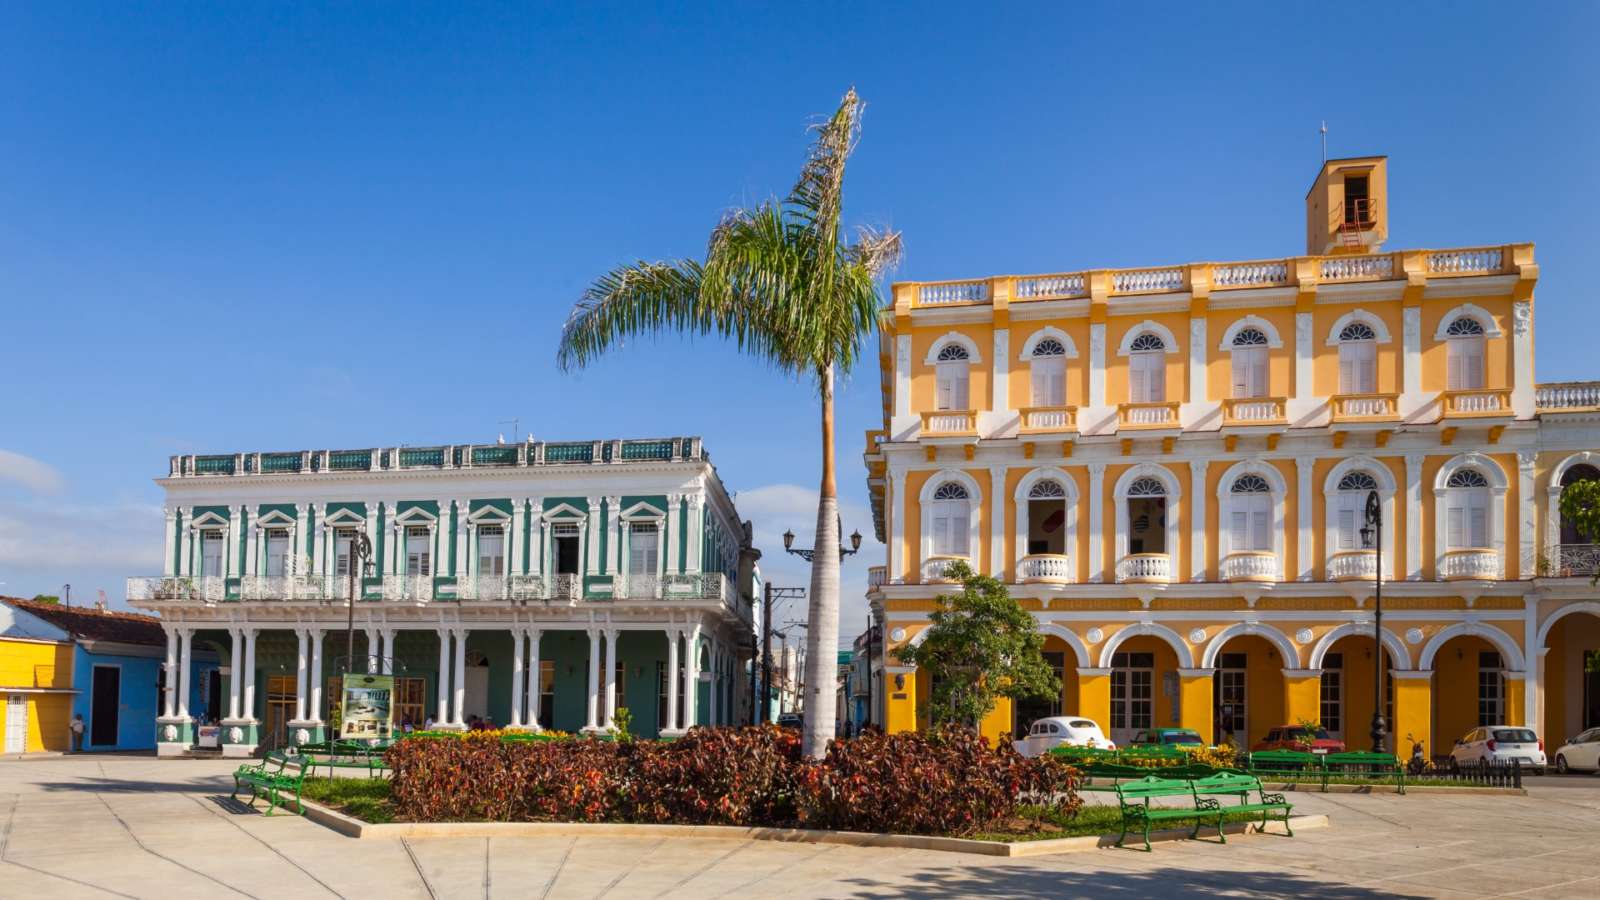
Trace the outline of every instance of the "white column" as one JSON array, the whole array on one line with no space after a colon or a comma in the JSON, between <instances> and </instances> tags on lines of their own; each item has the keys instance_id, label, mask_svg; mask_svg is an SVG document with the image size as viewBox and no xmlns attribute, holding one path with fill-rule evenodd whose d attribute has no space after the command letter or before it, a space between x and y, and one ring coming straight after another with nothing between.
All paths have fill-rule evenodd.
<instances>
[{"instance_id":1,"label":"white column","mask_svg":"<svg viewBox=\"0 0 1600 900\"><path fill-rule=\"evenodd\" d=\"M311 662L308 719L319 722L323 720L322 712L324 708L323 659L324 630L314 627L308 631Z\"/></svg>"},{"instance_id":2,"label":"white column","mask_svg":"<svg viewBox=\"0 0 1600 900\"><path fill-rule=\"evenodd\" d=\"M1206 357L1208 348L1207 343L1208 320L1203 314L1190 318L1190 342L1187 402L1191 404L1204 404L1209 402Z\"/></svg>"},{"instance_id":3,"label":"white column","mask_svg":"<svg viewBox=\"0 0 1600 900\"><path fill-rule=\"evenodd\" d=\"M684 700L685 718L685 728L692 727L696 724L697 704L697 688L699 680L699 651L700 628L696 626L686 631L686 644L685 651L688 655L685 666L685 680L686 688Z\"/></svg>"},{"instance_id":4,"label":"white column","mask_svg":"<svg viewBox=\"0 0 1600 900\"><path fill-rule=\"evenodd\" d=\"M1523 646L1525 650L1523 688L1525 692L1524 701L1524 723L1531 727L1542 728L1544 720L1544 694L1545 676L1544 667L1545 651L1537 646L1538 631L1537 610L1541 597L1537 594L1524 595L1524 625Z\"/></svg>"},{"instance_id":5,"label":"white column","mask_svg":"<svg viewBox=\"0 0 1600 900\"><path fill-rule=\"evenodd\" d=\"M678 670L679 664L679 644L682 636L680 631L669 628L667 631L668 645L667 696L667 723L663 726L663 730L676 730L678 726L679 689L680 685Z\"/></svg>"},{"instance_id":6,"label":"white column","mask_svg":"<svg viewBox=\"0 0 1600 900\"><path fill-rule=\"evenodd\" d=\"M1308 405L1315 396L1314 373L1314 353L1315 343L1313 331L1313 312L1297 312L1295 323L1295 350L1294 397L1297 406Z\"/></svg>"},{"instance_id":7,"label":"white column","mask_svg":"<svg viewBox=\"0 0 1600 900\"><path fill-rule=\"evenodd\" d=\"M720 688L719 679L720 673L718 644L716 639L713 635L709 640L709 655L711 679L708 692L708 724L712 726L720 725Z\"/></svg>"},{"instance_id":8,"label":"white column","mask_svg":"<svg viewBox=\"0 0 1600 900\"><path fill-rule=\"evenodd\" d=\"M379 674L394 675L394 645L396 630L391 627L380 631L381 643L380 665Z\"/></svg>"},{"instance_id":9,"label":"white column","mask_svg":"<svg viewBox=\"0 0 1600 900\"><path fill-rule=\"evenodd\" d=\"M1535 385L1532 326L1532 301L1518 301L1513 304L1513 381L1512 404L1514 413L1518 419L1532 418L1535 413ZM1529 685L1534 682L1530 676Z\"/></svg>"},{"instance_id":10,"label":"white column","mask_svg":"<svg viewBox=\"0 0 1600 900\"><path fill-rule=\"evenodd\" d=\"M230 649L229 666L230 664L228 718L235 721L239 718L242 687L241 677L243 673L243 640L241 630L236 627L229 629L230 641Z\"/></svg>"},{"instance_id":11,"label":"white column","mask_svg":"<svg viewBox=\"0 0 1600 900\"><path fill-rule=\"evenodd\" d=\"M544 686L540 683L539 650L539 639L543 633L536 628L529 628L528 633L528 712L527 725L535 731L539 731L539 707L543 698L541 693Z\"/></svg>"},{"instance_id":12,"label":"white column","mask_svg":"<svg viewBox=\"0 0 1600 900\"><path fill-rule=\"evenodd\" d=\"M387 532L380 572L385 575L396 574L395 562L402 537L402 531L394 521L396 505L392 504L386 504L386 510L384 521Z\"/></svg>"},{"instance_id":13,"label":"white column","mask_svg":"<svg viewBox=\"0 0 1600 900\"><path fill-rule=\"evenodd\" d=\"M321 575L330 574L332 569L328 564L326 546L331 535L331 530L326 525L326 504L316 504L315 509L315 522L312 527L313 541L313 553L312 572Z\"/></svg>"},{"instance_id":14,"label":"white column","mask_svg":"<svg viewBox=\"0 0 1600 900\"><path fill-rule=\"evenodd\" d=\"M1207 477L1209 464L1207 460L1190 460L1191 486L1189 493L1192 521L1190 532L1190 581L1195 582L1205 582L1207 575L1206 541L1208 532L1207 521L1208 486Z\"/></svg>"},{"instance_id":15,"label":"white column","mask_svg":"<svg viewBox=\"0 0 1600 900\"><path fill-rule=\"evenodd\" d=\"M255 691L256 685L256 650L258 631L252 627L246 627L244 631L245 643L244 657L245 661L243 703L242 718L254 720L256 717Z\"/></svg>"},{"instance_id":16,"label":"white column","mask_svg":"<svg viewBox=\"0 0 1600 900\"><path fill-rule=\"evenodd\" d=\"M1310 457L1296 457L1298 530L1297 554L1298 581L1313 581L1315 569L1314 552L1313 479L1315 459Z\"/></svg>"},{"instance_id":17,"label":"white column","mask_svg":"<svg viewBox=\"0 0 1600 900\"><path fill-rule=\"evenodd\" d=\"M364 632L367 643L366 661L367 673L373 673L379 670L381 655L380 639L378 629L374 627L365 627ZM355 662L351 659L350 664L353 672Z\"/></svg>"},{"instance_id":18,"label":"white column","mask_svg":"<svg viewBox=\"0 0 1600 900\"><path fill-rule=\"evenodd\" d=\"M1403 307L1402 314L1403 339L1402 394L1413 398L1413 403L1418 402L1422 391L1421 340L1421 307ZM1401 410L1402 416L1408 412L1406 404L1402 403Z\"/></svg>"},{"instance_id":19,"label":"white column","mask_svg":"<svg viewBox=\"0 0 1600 900\"><path fill-rule=\"evenodd\" d=\"M1518 464L1519 532L1519 562L1517 578L1528 579L1535 576L1538 524L1535 491L1535 465L1538 453L1531 451L1519 451L1517 455Z\"/></svg>"},{"instance_id":20,"label":"white column","mask_svg":"<svg viewBox=\"0 0 1600 900\"><path fill-rule=\"evenodd\" d=\"M449 711L451 656L451 633L448 628L440 627L437 631L440 647L438 662L437 695L437 713L435 717L435 724L442 727L450 721Z\"/></svg>"},{"instance_id":21,"label":"white column","mask_svg":"<svg viewBox=\"0 0 1600 900\"><path fill-rule=\"evenodd\" d=\"M294 721L304 721L306 717L308 694L309 670L309 660L307 650L307 632L303 629L295 629L297 666L296 673L296 699Z\"/></svg>"},{"instance_id":22,"label":"white column","mask_svg":"<svg viewBox=\"0 0 1600 900\"><path fill-rule=\"evenodd\" d=\"M182 628L179 632L178 716L182 718L189 718L188 702L191 685L191 671L193 667L192 644L193 628Z\"/></svg>"},{"instance_id":23,"label":"white column","mask_svg":"<svg viewBox=\"0 0 1600 900\"><path fill-rule=\"evenodd\" d=\"M996 412L1005 412L1011 408L1009 397L1009 327L996 327L993 334L992 389L992 398L991 409Z\"/></svg>"},{"instance_id":24,"label":"white column","mask_svg":"<svg viewBox=\"0 0 1600 900\"><path fill-rule=\"evenodd\" d=\"M458 499L455 503L457 517L455 522L456 544L453 573L459 578L466 578L472 571L469 564L468 520L470 509L469 501Z\"/></svg>"},{"instance_id":25,"label":"white column","mask_svg":"<svg viewBox=\"0 0 1600 900\"><path fill-rule=\"evenodd\" d=\"M1104 323L1090 324L1089 406L1098 408L1106 406L1105 357L1106 327Z\"/></svg>"},{"instance_id":26,"label":"white column","mask_svg":"<svg viewBox=\"0 0 1600 900\"><path fill-rule=\"evenodd\" d=\"M306 554L304 545L308 531L308 514L309 510L307 504L296 504L296 525L291 531L290 557L293 562L293 566L290 571L297 574L307 572L304 560Z\"/></svg>"},{"instance_id":27,"label":"white column","mask_svg":"<svg viewBox=\"0 0 1600 900\"><path fill-rule=\"evenodd\" d=\"M178 510L167 505L164 509L165 530L162 574L169 576L177 574L176 548L178 543L177 530Z\"/></svg>"},{"instance_id":28,"label":"white column","mask_svg":"<svg viewBox=\"0 0 1600 900\"><path fill-rule=\"evenodd\" d=\"M177 629L167 625L164 629L167 640L166 656L164 664L166 675L162 701L163 717L168 718L175 718L178 674L179 644L179 634Z\"/></svg>"},{"instance_id":29,"label":"white column","mask_svg":"<svg viewBox=\"0 0 1600 900\"><path fill-rule=\"evenodd\" d=\"M667 513L666 526L663 530L663 540L665 545L662 551L663 566L667 574L678 574L680 567L679 540L681 528L680 516L681 504L681 494L669 494L667 500Z\"/></svg>"},{"instance_id":30,"label":"white column","mask_svg":"<svg viewBox=\"0 0 1600 900\"><path fill-rule=\"evenodd\" d=\"M259 571L259 549L261 529L256 521L252 520L248 525L248 538L247 553L245 563L245 574L251 576L257 575Z\"/></svg>"},{"instance_id":31,"label":"white column","mask_svg":"<svg viewBox=\"0 0 1600 900\"><path fill-rule=\"evenodd\" d=\"M1421 520L1422 512L1422 469L1425 455L1418 453L1410 453L1405 456L1406 470L1405 498L1406 502L1406 579L1415 581L1422 579L1423 540ZM1440 527L1436 521L1435 527Z\"/></svg>"},{"instance_id":32,"label":"white column","mask_svg":"<svg viewBox=\"0 0 1600 900\"><path fill-rule=\"evenodd\" d=\"M177 570L179 575L187 576L192 574L192 554L193 532L192 521L193 517L192 507L180 508L179 516L181 543Z\"/></svg>"},{"instance_id":33,"label":"white column","mask_svg":"<svg viewBox=\"0 0 1600 900\"><path fill-rule=\"evenodd\" d=\"M454 683L454 724L458 726L464 726L466 651L466 645L469 632L466 628L456 628L455 632L456 642L455 648Z\"/></svg>"},{"instance_id":34,"label":"white column","mask_svg":"<svg viewBox=\"0 0 1600 900\"><path fill-rule=\"evenodd\" d=\"M526 637L522 629L514 628L510 631L513 642L513 660L510 727L517 728L523 725L522 719L524 704L525 673L524 668L524 651Z\"/></svg>"},{"instance_id":35,"label":"white column","mask_svg":"<svg viewBox=\"0 0 1600 900\"><path fill-rule=\"evenodd\" d=\"M617 575L622 571L620 552L620 496L606 496L607 514L607 562L604 569L610 574Z\"/></svg>"},{"instance_id":36,"label":"white column","mask_svg":"<svg viewBox=\"0 0 1600 900\"><path fill-rule=\"evenodd\" d=\"M521 575L524 571L521 564L523 552L523 537L525 518L526 498L513 498L513 512L510 533L507 542L508 563L506 567L506 575Z\"/></svg>"},{"instance_id":37,"label":"white column","mask_svg":"<svg viewBox=\"0 0 1600 900\"><path fill-rule=\"evenodd\" d=\"M605 655L603 680L604 688L604 727L608 729L614 727L616 707L616 688L615 679L617 656L617 647L618 631L608 628L604 633L604 651Z\"/></svg>"},{"instance_id":38,"label":"white column","mask_svg":"<svg viewBox=\"0 0 1600 900\"><path fill-rule=\"evenodd\" d=\"M592 627L587 630L589 639L588 672L586 691L586 721L585 730L593 731L598 729L600 678L599 664L600 646L600 629Z\"/></svg>"},{"instance_id":39,"label":"white column","mask_svg":"<svg viewBox=\"0 0 1600 900\"><path fill-rule=\"evenodd\" d=\"M911 415L911 361L912 339L909 334L896 335L896 364L894 368L894 418L905 417Z\"/></svg>"},{"instance_id":40,"label":"white column","mask_svg":"<svg viewBox=\"0 0 1600 900\"><path fill-rule=\"evenodd\" d=\"M530 564L534 574L542 574L553 566L547 565L546 557L551 546L549 535L550 531L550 521L543 519L542 514L536 528L537 540L536 545L530 555Z\"/></svg>"},{"instance_id":41,"label":"white column","mask_svg":"<svg viewBox=\"0 0 1600 900\"><path fill-rule=\"evenodd\" d=\"M225 534L225 550L224 573L231 577L239 576L241 572L239 565L239 551L243 535L241 521L243 511L241 506L235 505L229 507L229 526Z\"/></svg>"},{"instance_id":42,"label":"white column","mask_svg":"<svg viewBox=\"0 0 1600 900\"><path fill-rule=\"evenodd\" d=\"M1004 543L1005 502L1006 498L1005 485L1006 470L1004 466L992 466L989 471L991 476L990 557L988 574L997 579L1005 581Z\"/></svg>"},{"instance_id":43,"label":"white column","mask_svg":"<svg viewBox=\"0 0 1600 900\"><path fill-rule=\"evenodd\" d=\"M598 575L601 558L599 535L600 518L599 514L600 506L597 498L589 498L587 506L585 553L586 562L585 571L587 575Z\"/></svg>"},{"instance_id":44,"label":"white column","mask_svg":"<svg viewBox=\"0 0 1600 900\"><path fill-rule=\"evenodd\" d=\"M1090 463L1089 468L1090 479L1088 495L1089 509L1088 514L1089 530L1089 582L1098 583L1105 581L1104 559L1103 506L1104 479L1106 467L1104 463Z\"/></svg>"}]
</instances>

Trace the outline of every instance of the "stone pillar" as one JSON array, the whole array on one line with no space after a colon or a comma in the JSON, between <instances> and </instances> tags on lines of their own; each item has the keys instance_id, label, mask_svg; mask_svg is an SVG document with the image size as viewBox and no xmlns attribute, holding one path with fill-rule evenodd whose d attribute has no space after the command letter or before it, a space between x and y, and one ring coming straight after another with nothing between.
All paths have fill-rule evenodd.
<instances>
[{"instance_id":1,"label":"stone pillar","mask_svg":"<svg viewBox=\"0 0 1600 900\"><path fill-rule=\"evenodd\" d=\"M1284 714L1281 718L1286 722L1294 723L1302 721L1321 721L1321 669L1299 669L1283 668L1282 672L1284 679ZM1236 736L1236 740L1242 748L1252 740L1251 735Z\"/></svg>"},{"instance_id":2,"label":"stone pillar","mask_svg":"<svg viewBox=\"0 0 1600 900\"><path fill-rule=\"evenodd\" d=\"M296 686L296 699L294 721L299 722L305 721L307 717L308 684L309 678L309 660L307 650L307 632L303 629L296 628L294 632L296 640L297 677Z\"/></svg>"},{"instance_id":3,"label":"stone pillar","mask_svg":"<svg viewBox=\"0 0 1600 900\"><path fill-rule=\"evenodd\" d=\"M1513 378L1512 407L1517 419L1531 419L1536 413L1532 321L1532 301L1520 300L1513 303L1512 328L1512 346Z\"/></svg>"},{"instance_id":4,"label":"stone pillar","mask_svg":"<svg viewBox=\"0 0 1600 900\"><path fill-rule=\"evenodd\" d=\"M289 555L292 565L289 570L291 574L306 574L305 556L306 556L304 543L308 534L308 521L309 509L307 504L296 504L296 523L291 532L290 550Z\"/></svg>"},{"instance_id":5,"label":"stone pillar","mask_svg":"<svg viewBox=\"0 0 1600 900\"><path fill-rule=\"evenodd\" d=\"M681 568L681 556L679 549L681 530L681 513L682 503L680 494L669 494L667 498L667 515L662 538L664 545L661 550L662 566L667 575L678 574Z\"/></svg>"},{"instance_id":6,"label":"stone pillar","mask_svg":"<svg viewBox=\"0 0 1600 900\"><path fill-rule=\"evenodd\" d=\"M246 626L244 630L245 645L244 658L245 662L242 718L256 720L256 648L258 636L258 629Z\"/></svg>"},{"instance_id":7,"label":"stone pillar","mask_svg":"<svg viewBox=\"0 0 1600 900\"><path fill-rule=\"evenodd\" d=\"M163 718L174 718L177 714L176 697L177 693L180 632L174 627L168 626L164 628L167 641L166 657L164 666L166 673L165 686L163 694Z\"/></svg>"},{"instance_id":8,"label":"stone pillar","mask_svg":"<svg viewBox=\"0 0 1600 900\"><path fill-rule=\"evenodd\" d=\"M1411 740L1423 740L1427 754L1431 756L1441 749L1434 746L1431 733L1432 721L1432 670L1390 670L1394 686L1394 722L1389 723L1391 735L1389 750L1403 761L1409 757ZM1354 741L1347 741L1347 749L1360 749Z\"/></svg>"},{"instance_id":9,"label":"stone pillar","mask_svg":"<svg viewBox=\"0 0 1600 900\"><path fill-rule=\"evenodd\" d=\"M308 719L320 723L324 722L323 711L324 707L323 656L323 647L325 635L323 629L313 628L308 633L311 660L309 697L310 703Z\"/></svg>"},{"instance_id":10,"label":"stone pillar","mask_svg":"<svg viewBox=\"0 0 1600 900\"><path fill-rule=\"evenodd\" d=\"M393 521L397 508L397 504L389 503L385 518L385 526L388 532L383 550L383 557L379 573L386 575L398 574L396 563L397 556L403 562L404 558L403 551L400 546L403 541L403 530L399 524Z\"/></svg>"},{"instance_id":11,"label":"stone pillar","mask_svg":"<svg viewBox=\"0 0 1600 900\"><path fill-rule=\"evenodd\" d=\"M333 575L334 568L329 562L327 550L327 545L333 531L326 524L327 504L317 504L314 509L315 521L312 527L313 543L313 553L312 572L321 575Z\"/></svg>"},{"instance_id":12,"label":"stone pillar","mask_svg":"<svg viewBox=\"0 0 1600 900\"><path fill-rule=\"evenodd\" d=\"M601 560L600 539L600 506L597 498L589 498L587 508L584 548L585 565L584 570L587 575L599 575L599 565Z\"/></svg>"},{"instance_id":13,"label":"stone pillar","mask_svg":"<svg viewBox=\"0 0 1600 900\"><path fill-rule=\"evenodd\" d=\"M1537 451L1519 451L1517 455L1518 465L1518 565L1516 577L1524 580L1534 578L1537 572L1537 553L1538 531L1537 500L1535 493L1535 466L1537 458Z\"/></svg>"},{"instance_id":14,"label":"stone pillar","mask_svg":"<svg viewBox=\"0 0 1600 900\"><path fill-rule=\"evenodd\" d=\"M1506 671L1504 675L1505 683L1505 717L1507 724L1524 725L1530 728L1536 728L1536 723L1529 721L1527 714L1527 700L1526 687L1528 683L1525 671Z\"/></svg>"},{"instance_id":15,"label":"stone pillar","mask_svg":"<svg viewBox=\"0 0 1600 900\"><path fill-rule=\"evenodd\" d=\"M607 629L604 633L604 671L603 675L604 693L604 706L603 727L607 729L613 728L616 709L616 688L615 681L618 632L614 629Z\"/></svg>"},{"instance_id":16,"label":"stone pillar","mask_svg":"<svg viewBox=\"0 0 1600 900\"><path fill-rule=\"evenodd\" d=\"M190 716L188 705L191 686L191 671L193 667L192 640L194 628L182 628L179 632L179 658L178 703L177 716L186 719Z\"/></svg>"},{"instance_id":17,"label":"stone pillar","mask_svg":"<svg viewBox=\"0 0 1600 900\"><path fill-rule=\"evenodd\" d=\"M435 722L436 726L446 726L450 720L449 712L451 653L451 634L448 628L441 627L436 629L440 646L438 662L437 692L437 707Z\"/></svg>"},{"instance_id":18,"label":"stone pillar","mask_svg":"<svg viewBox=\"0 0 1600 900\"><path fill-rule=\"evenodd\" d=\"M540 722L542 695L540 645L542 633L538 628L527 631L528 645L528 687L529 695L527 725L536 731L541 729Z\"/></svg>"},{"instance_id":19,"label":"stone pillar","mask_svg":"<svg viewBox=\"0 0 1600 900\"><path fill-rule=\"evenodd\" d=\"M162 574L168 576L177 575L177 561L176 557L178 509L168 506L163 508L165 521L164 548Z\"/></svg>"},{"instance_id":20,"label":"stone pillar","mask_svg":"<svg viewBox=\"0 0 1600 900\"><path fill-rule=\"evenodd\" d=\"M378 628L369 626L364 629L364 633L366 640L366 670L368 674L378 672L381 664L381 655L380 638ZM354 659L349 662L352 672L354 669Z\"/></svg>"},{"instance_id":21,"label":"stone pillar","mask_svg":"<svg viewBox=\"0 0 1600 900\"><path fill-rule=\"evenodd\" d=\"M589 640L586 716L586 723L583 730L590 732L598 731L600 673L599 668L600 642L600 631L597 627L587 628Z\"/></svg>"},{"instance_id":22,"label":"stone pillar","mask_svg":"<svg viewBox=\"0 0 1600 900\"><path fill-rule=\"evenodd\" d=\"M990 549L988 574L1002 581L1006 580L1004 545L1005 504L1006 500L1005 483L1006 470L1005 466L991 466L989 470L991 478L990 529ZM977 548L973 548L975 563L978 559Z\"/></svg>"},{"instance_id":23,"label":"stone pillar","mask_svg":"<svg viewBox=\"0 0 1600 900\"><path fill-rule=\"evenodd\" d=\"M1421 521L1422 515L1422 469L1425 455L1419 453L1409 453L1405 455L1406 471L1405 497L1406 509L1406 528L1405 537L1406 559L1406 580L1418 581L1422 579L1423 538Z\"/></svg>"},{"instance_id":24,"label":"stone pillar","mask_svg":"<svg viewBox=\"0 0 1600 900\"><path fill-rule=\"evenodd\" d=\"M1315 459L1311 457L1296 457L1297 489L1297 579L1301 581L1314 581L1314 515L1313 479ZM1286 566L1286 561L1280 559L1280 566Z\"/></svg>"},{"instance_id":25,"label":"stone pillar","mask_svg":"<svg viewBox=\"0 0 1600 900\"><path fill-rule=\"evenodd\" d=\"M1088 401L1090 406L1098 409L1106 406L1105 352L1106 328L1104 322L1090 324L1090 342L1089 393Z\"/></svg>"},{"instance_id":26,"label":"stone pillar","mask_svg":"<svg viewBox=\"0 0 1600 900\"><path fill-rule=\"evenodd\" d=\"M721 712L720 707L720 654L717 640L714 635L708 638L711 681L708 685L708 725L715 726L721 724L720 717Z\"/></svg>"},{"instance_id":27,"label":"stone pillar","mask_svg":"<svg viewBox=\"0 0 1600 900\"><path fill-rule=\"evenodd\" d=\"M456 642L455 648L454 683L454 707L453 724L458 727L465 727L464 714L465 697L466 645L469 632L466 628L458 628L454 630Z\"/></svg>"},{"instance_id":28,"label":"stone pillar","mask_svg":"<svg viewBox=\"0 0 1600 900\"><path fill-rule=\"evenodd\" d=\"M670 732L679 733L679 690L680 686L679 665L679 645L682 636L680 631L669 628L667 631L668 645L667 674L667 720L662 729L663 733Z\"/></svg>"},{"instance_id":29,"label":"stone pillar","mask_svg":"<svg viewBox=\"0 0 1600 900\"><path fill-rule=\"evenodd\" d=\"M702 556L701 539L704 531L703 520L703 510L704 496L698 493L687 495L686 500L689 506L688 513L688 525L686 530L687 564L687 571L693 573L702 572Z\"/></svg>"},{"instance_id":30,"label":"stone pillar","mask_svg":"<svg viewBox=\"0 0 1600 900\"><path fill-rule=\"evenodd\" d=\"M606 559L602 566L603 571L615 576L622 572L622 561L620 555L621 538L620 517L620 496L613 495L605 497L606 507Z\"/></svg>"},{"instance_id":31,"label":"stone pillar","mask_svg":"<svg viewBox=\"0 0 1600 900\"><path fill-rule=\"evenodd\" d=\"M1179 710L1180 726L1194 730L1202 736L1209 736L1213 742L1220 736L1215 736L1213 678L1214 670L1201 668L1189 669L1180 668L1178 672L1179 680Z\"/></svg>"},{"instance_id":32,"label":"stone pillar","mask_svg":"<svg viewBox=\"0 0 1600 900\"><path fill-rule=\"evenodd\" d=\"M393 675L395 671L394 666L394 658L395 654L394 645L397 630L388 627L380 632L381 641L380 674Z\"/></svg>"},{"instance_id":33,"label":"stone pillar","mask_svg":"<svg viewBox=\"0 0 1600 900\"><path fill-rule=\"evenodd\" d=\"M699 676L699 647L701 632L699 626L686 630L686 646L685 651L688 655L685 667L685 678L686 688L684 700L684 725L686 729L697 725L698 688Z\"/></svg>"},{"instance_id":34,"label":"stone pillar","mask_svg":"<svg viewBox=\"0 0 1600 900\"><path fill-rule=\"evenodd\" d=\"M256 576L259 572L259 553L261 530L257 521L252 521L248 526L248 539L244 571L247 576Z\"/></svg>"},{"instance_id":35,"label":"stone pillar","mask_svg":"<svg viewBox=\"0 0 1600 900\"><path fill-rule=\"evenodd\" d=\"M1110 684L1112 668L1101 668L1081 667L1077 669L1078 675L1078 702L1076 714L1104 724L1109 734L1111 701Z\"/></svg>"},{"instance_id":36,"label":"stone pillar","mask_svg":"<svg viewBox=\"0 0 1600 900\"><path fill-rule=\"evenodd\" d=\"M1192 521L1190 532L1190 581L1195 582L1205 582L1207 575L1206 538L1208 531L1206 523L1208 494L1207 484L1208 460L1192 460L1190 464L1191 472L1191 487L1189 493Z\"/></svg>"},{"instance_id":37,"label":"stone pillar","mask_svg":"<svg viewBox=\"0 0 1600 900\"><path fill-rule=\"evenodd\" d=\"M243 641L241 630L237 627L229 629L230 641L230 665L228 719L238 719L240 714L241 692L242 686L241 677L243 669L242 662Z\"/></svg>"},{"instance_id":38,"label":"stone pillar","mask_svg":"<svg viewBox=\"0 0 1600 900\"><path fill-rule=\"evenodd\" d=\"M514 628L510 631L513 642L512 678L510 728L521 728L524 706L525 674L524 667L524 651L526 636L520 629Z\"/></svg>"},{"instance_id":39,"label":"stone pillar","mask_svg":"<svg viewBox=\"0 0 1600 900\"><path fill-rule=\"evenodd\" d=\"M1105 568L1103 514L1104 479L1106 468L1105 463L1089 463L1088 520L1089 524L1088 566L1089 582L1098 583L1105 581Z\"/></svg>"},{"instance_id":40,"label":"stone pillar","mask_svg":"<svg viewBox=\"0 0 1600 900\"><path fill-rule=\"evenodd\" d=\"M243 535L241 523L243 512L242 506L232 504L229 508L229 526L225 533L225 546L224 575L235 578L241 574L241 569L239 565L239 552Z\"/></svg>"},{"instance_id":41,"label":"stone pillar","mask_svg":"<svg viewBox=\"0 0 1600 900\"><path fill-rule=\"evenodd\" d=\"M905 490L905 472L894 468L890 461L889 492L886 498L889 532L888 567L884 577L887 584L902 583L907 575L905 561L905 523L906 507L904 498Z\"/></svg>"},{"instance_id":42,"label":"stone pillar","mask_svg":"<svg viewBox=\"0 0 1600 900\"><path fill-rule=\"evenodd\" d=\"M521 575L525 572L522 565L524 537L526 498L513 498L513 513L506 544L507 552L507 564L505 568L507 576Z\"/></svg>"},{"instance_id":43,"label":"stone pillar","mask_svg":"<svg viewBox=\"0 0 1600 900\"><path fill-rule=\"evenodd\" d=\"M178 515L181 541L180 550L177 566L177 574L184 576L191 575L193 532L192 523L192 507L180 509Z\"/></svg>"},{"instance_id":44,"label":"stone pillar","mask_svg":"<svg viewBox=\"0 0 1600 900\"><path fill-rule=\"evenodd\" d=\"M458 499L455 503L455 549L452 572L459 580L467 577L471 571L469 560L468 517L470 509L469 501Z\"/></svg>"}]
</instances>

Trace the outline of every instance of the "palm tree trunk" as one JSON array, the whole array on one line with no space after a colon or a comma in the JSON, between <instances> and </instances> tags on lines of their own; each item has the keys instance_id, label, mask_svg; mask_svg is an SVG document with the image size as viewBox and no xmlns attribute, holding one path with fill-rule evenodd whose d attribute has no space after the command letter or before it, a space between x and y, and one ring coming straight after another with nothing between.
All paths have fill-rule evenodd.
<instances>
[{"instance_id":1,"label":"palm tree trunk","mask_svg":"<svg viewBox=\"0 0 1600 900\"><path fill-rule=\"evenodd\" d=\"M821 758L834 735L837 693L837 652L839 633L839 572L840 568L838 506L835 480L833 367L829 365L818 373L821 391L822 471L809 596L809 624L807 636L806 689L802 753L809 758Z\"/></svg>"}]
</instances>

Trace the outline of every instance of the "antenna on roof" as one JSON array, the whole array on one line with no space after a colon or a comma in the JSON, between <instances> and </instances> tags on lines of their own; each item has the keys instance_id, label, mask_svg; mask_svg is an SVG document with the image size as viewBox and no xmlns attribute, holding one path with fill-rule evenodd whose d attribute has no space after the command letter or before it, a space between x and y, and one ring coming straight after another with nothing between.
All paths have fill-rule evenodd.
<instances>
[{"instance_id":1,"label":"antenna on roof","mask_svg":"<svg viewBox=\"0 0 1600 900\"><path fill-rule=\"evenodd\" d=\"M501 425L510 424L513 426L513 436L512 443L516 442L519 438L520 422L519 418L514 418L507 420L502 420L496 423ZM499 443L505 444L503 433L500 438Z\"/></svg>"},{"instance_id":2,"label":"antenna on roof","mask_svg":"<svg viewBox=\"0 0 1600 900\"><path fill-rule=\"evenodd\" d=\"M1322 120L1320 128L1322 155L1322 162L1326 164L1327 158L1327 128L1325 120Z\"/></svg>"}]
</instances>

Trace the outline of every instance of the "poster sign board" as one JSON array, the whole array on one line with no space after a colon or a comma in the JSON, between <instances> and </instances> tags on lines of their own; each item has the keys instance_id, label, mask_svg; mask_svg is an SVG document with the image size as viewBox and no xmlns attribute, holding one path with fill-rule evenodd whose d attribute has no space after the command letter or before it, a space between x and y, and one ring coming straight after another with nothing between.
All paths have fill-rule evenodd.
<instances>
[{"instance_id":1,"label":"poster sign board","mask_svg":"<svg viewBox=\"0 0 1600 900\"><path fill-rule=\"evenodd\" d=\"M392 736L392 706L394 678L388 675L362 675L350 674L343 679L340 731L340 739L387 740Z\"/></svg>"}]
</instances>

